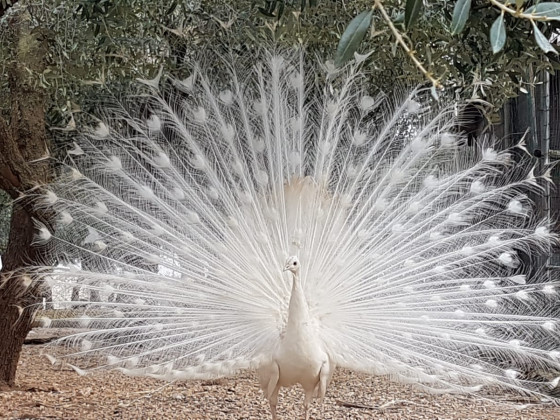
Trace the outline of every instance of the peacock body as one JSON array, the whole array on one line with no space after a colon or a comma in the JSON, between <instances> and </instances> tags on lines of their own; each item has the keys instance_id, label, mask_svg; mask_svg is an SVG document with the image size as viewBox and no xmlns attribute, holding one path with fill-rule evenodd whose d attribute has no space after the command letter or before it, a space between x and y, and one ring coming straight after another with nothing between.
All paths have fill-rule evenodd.
<instances>
[{"instance_id":1,"label":"peacock body","mask_svg":"<svg viewBox=\"0 0 560 420\"><path fill-rule=\"evenodd\" d=\"M467 147L457 131L457 107L440 108L417 89L398 102L365 93L359 63L337 71L330 66L307 69L302 56L264 52L255 66L228 62L228 78L212 79L210 67L196 66L187 80L146 80L148 93L106 109L97 127L83 133L68 153L65 173L35 201L57 215L55 234L40 224L37 242L59 255L80 256L80 265L37 269L49 283L79 286L100 296L99 302L90 302L77 321L84 331L63 340L74 348L52 357L83 369L116 368L125 373L174 380L224 377L245 369L256 369L275 418L279 387L301 384L305 392L305 413L314 394L323 398L336 365L412 383L436 392L484 392L485 387L503 388L544 397L555 384L532 381L523 376L527 369L559 369L558 326L552 309L557 300L556 284L531 268L531 257L546 250L557 239L535 215L532 196L539 195L550 174L536 174L522 143L503 151L488 145Z\"/></svg>"}]
</instances>

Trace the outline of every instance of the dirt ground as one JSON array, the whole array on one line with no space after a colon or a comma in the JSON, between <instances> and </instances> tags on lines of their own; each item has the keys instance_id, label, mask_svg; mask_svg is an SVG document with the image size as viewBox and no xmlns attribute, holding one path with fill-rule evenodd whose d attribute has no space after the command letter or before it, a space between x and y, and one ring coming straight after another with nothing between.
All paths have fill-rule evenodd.
<instances>
[{"instance_id":1,"label":"dirt ground","mask_svg":"<svg viewBox=\"0 0 560 420\"><path fill-rule=\"evenodd\" d=\"M252 373L246 373L232 379L213 381L195 381L169 384L152 379L128 377L116 372L106 372L80 376L69 368L53 367L45 356L41 356L43 345L25 345L21 359L15 389L0 392L0 419L7 419L198 419L269 419L269 408ZM513 406L527 401L510 395L497 396L498 404L466 396L435 395L424 393L410 386L395 384L382 377L372 377L338 369L330 388L322 412L314 404L310 419L377 419L493 419L528 419L560 419L560 407L541 404L518 410ZM301 419L303 395L299 388L281 390L278 409L279 420Z\"/></svg>"}]
</instances>

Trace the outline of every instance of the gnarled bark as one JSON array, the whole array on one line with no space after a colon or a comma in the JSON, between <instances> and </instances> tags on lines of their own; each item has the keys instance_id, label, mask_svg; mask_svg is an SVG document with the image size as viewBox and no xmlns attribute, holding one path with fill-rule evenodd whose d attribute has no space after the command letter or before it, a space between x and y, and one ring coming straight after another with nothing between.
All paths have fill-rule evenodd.
<instances>
[{"instance_id":1,"label":"gnarled bark","mask_svg":"<svg viewBox=\"0 0 560 420\"><path fill-rule=\"evenodd\" d=\"M34 313L34 304L40 301L40 286L24 276L22 268L42 260L41 250L32 246L35 230L33 218L41 218L34 214L22 194L44 184L48 181L50 173L45 127L45 93L36 83L36 75L44 71L44 59L46 52L45 42L41 37L40 33L32 31L29 13L22 7L8 22L9 30L12 35L11 44L14 50L14 62L9 68L9 80L11 107L9 121L0 118L0 187L13 198L14 202L8 246L2 258L3 265L0 278L0 387L13 385L20 353L25 338L30 329Z\"/></svg>"}]
</instances>

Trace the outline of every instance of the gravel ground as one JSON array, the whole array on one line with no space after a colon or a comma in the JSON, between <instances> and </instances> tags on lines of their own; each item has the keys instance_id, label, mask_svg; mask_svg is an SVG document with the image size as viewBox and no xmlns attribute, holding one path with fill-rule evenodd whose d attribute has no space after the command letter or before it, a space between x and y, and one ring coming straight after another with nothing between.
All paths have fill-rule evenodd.
<instances>
[{"instance_id":1,"label":"gravel ground","mask_svg":"<svg viewBox=\"0 0 560 420\"><path fill-rule=\"evenodd\" d=\"M245 373L234 378L215 381L196 381L168 384L152 379L127 377L117 372L109 372L80 376L68 368L53 367L41 353L42 345L25 345L21 359L15 389L0 392L0 419L7 419L237 419L269 419L268 405L258 387L256 377L251 373ZM383 377L371 377L339 369L329 389L322 412L314 405L311 414L311 419L478 419L528 419L560 419L560 407L545 405L534 405L521 410L512 406L527 401L510 395L495 396L501 403L497 404L467 396L432 395L421 392L411 386L395 384ZM280 420L302 419L303 392L298 388L281 390L278 412Z\"/></svg>"}]
</instances>

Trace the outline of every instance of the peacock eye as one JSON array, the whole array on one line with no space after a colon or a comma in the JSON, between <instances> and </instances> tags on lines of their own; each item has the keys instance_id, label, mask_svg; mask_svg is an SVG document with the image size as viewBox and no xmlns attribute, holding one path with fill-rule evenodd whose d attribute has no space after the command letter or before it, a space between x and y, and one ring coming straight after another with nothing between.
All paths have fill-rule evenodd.
<instances>
[{"instance_id":1,"label":"peacock eye","mask_svg":"<svg viewBox=\"0 0 560 420\"><path fill-rule=\"evenodd\" d=\"M294 262L293 265L296 266L297 264L297 262Z\"/></svg>"}]
</instances>

